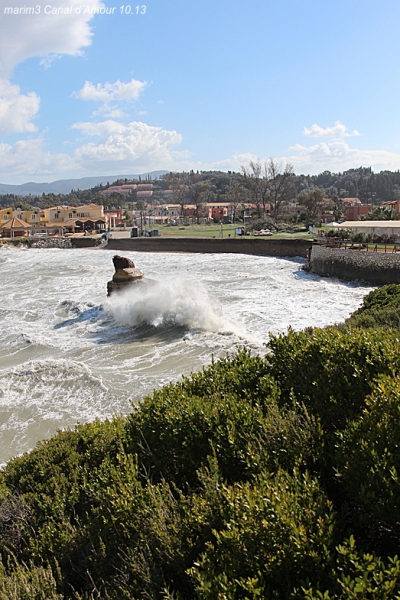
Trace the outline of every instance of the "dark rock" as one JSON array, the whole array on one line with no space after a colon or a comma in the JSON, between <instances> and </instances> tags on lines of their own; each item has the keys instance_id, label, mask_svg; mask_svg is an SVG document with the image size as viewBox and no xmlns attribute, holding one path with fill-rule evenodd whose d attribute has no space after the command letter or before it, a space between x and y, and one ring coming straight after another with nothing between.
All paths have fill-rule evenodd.
<instances>
[{"instance_id":1,"label":"dark rock","mask_svg":"<svg viewBox=\"0 0 400 600\"><path fill-rule=\"evenodd\" d=\"M128 258L117 255L116 254L113 258L113 263L116 271L120 270L121 269L131 268L135 268L135 264L129 259Z\"/></svg>"},{"instance_id":2,"label":"dark rock","mask_svg":"<svg viewBox=\"0 0 400 600\"><path fill-rule=\"evenodd\" d=\"M144 274L140 270L136 268L134 264L130 259L116 255L113 259L115 270L112 281L107 282L107 295L109 296L114 291L126 289L127 287L140 282L145 282Z\"/></svg>"}]
</instances>

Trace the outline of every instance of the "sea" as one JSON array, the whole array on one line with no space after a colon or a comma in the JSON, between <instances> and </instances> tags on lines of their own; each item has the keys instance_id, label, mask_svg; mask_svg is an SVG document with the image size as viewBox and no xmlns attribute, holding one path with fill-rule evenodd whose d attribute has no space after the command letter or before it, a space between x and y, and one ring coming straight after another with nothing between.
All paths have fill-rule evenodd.
<instances>
[{"instance_id":1,"label":"sea","mask_svg":"<svg viewBox=\"0 0 400 600\"><path fill-rule=\"evenodd\" d=\"M28 249L3 246L0 250L0 464L33 448L38 441L52 436L60 429L73 428L76 424L126 414L152 391L201 369L216 358L235 353L242 345L264 355L270 334L285 332L290 327L298 331L308 326L321 327L342 321L361 305L363 297L373 288L365 285L320 277L302 270L303 260L231 254L180 254L123 252L155 285L135 287L107 298L106 285L113 275L112 252L106 249Z\"/></svg>"}]
</instances>

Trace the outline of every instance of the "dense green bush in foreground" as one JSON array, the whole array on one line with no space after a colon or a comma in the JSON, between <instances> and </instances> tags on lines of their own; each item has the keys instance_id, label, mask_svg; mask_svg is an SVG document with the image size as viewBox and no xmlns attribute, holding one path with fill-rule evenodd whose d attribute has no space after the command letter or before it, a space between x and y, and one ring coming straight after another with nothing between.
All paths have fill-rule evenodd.
<instances>
[{"instance_id":1,"label":"dense green bush in foreground","mask_svg":"<svg viewBox=\"0 0 400 600\"><path fill-rule=\"evenodd\" d=\"M400 357L399 334L396 330L368 330L355 327L345 331L329 328L272 337L265 357L252 356L245 349L233 357L215 362L201 372L156 392L128 417L76 427L38 445L32 452L11 461L0 475L0 600L119 599L257 599L379 599L400 598L400 562L397 557L400 539Z\"/></svg>"}]
</instances>

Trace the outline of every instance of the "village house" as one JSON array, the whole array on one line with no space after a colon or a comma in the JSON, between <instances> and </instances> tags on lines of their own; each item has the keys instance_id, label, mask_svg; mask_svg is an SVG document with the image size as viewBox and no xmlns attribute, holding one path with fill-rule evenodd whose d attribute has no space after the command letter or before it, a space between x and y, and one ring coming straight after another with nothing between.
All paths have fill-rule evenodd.
<instances>
[{"instance_id":1,"label":"village house","mask_svg":"<svg viewBox=\"0 0 400 600\"><path fill-rule=\"evenodd\" d=\"M359 216L366 215L372 210L372 205L368 204L369 205L356 204L352 205L350 204L345 206L344 217L346 221L355 221L359 220Z\"/></svg>"},{"instance_id":2,"label":"village house","mask_svg":"<svg viewBox=\"0 0 400 600\"><path fill-rule=\"evenodd\" d=\"M382 203L382 207L393 211L394 214L396 214L400 213L400 200L391 200Z\"/></svg>"},{"instance_id":3,"label":"village house","mask_svg":"<svg viewBox=\"0 0 400 600\"><path fill-rule=\"evenodd\" d=\"M28 227L23 227L19 224L19 231L23 231L21 237L38 234L56 235L97 230L101 231L107 228L108 221L104 214L103 205L90 204L77 207L62 205L48 208L43 210L39 209L27 210L7 208L0 211L0 228L3 232L3 235L7 235L8 227L7 223L14 218L25 224Z\"/></svg>"},{"instance_id":4,"label":"village house","mask_svg":"<svg viewBox=\"0 0 400 600\"><path fill-rule=\"evenodd\" d=\"M101 193L107 197L108 197L115 193L119 193L124 195L125 197L135 194L138 199L143 198L150 198L153 194L154 184L150 183L131 183L129 184L124 184L111 186L104 190L101 190Z\"/></svg>"},{"instance_id":5,"label":"village house","mask_svg":"<svg viewBox=\"0 0 400 600\"><path fill-rule=\"evenodd\" d=\"M114 229L116 227L123 226L126 222L126 218L123 209L119 208L112 208L106 210L104 214L108 221L110 229Z\"/></svg>"},{"instance_id":6,"label":"village house","mask_svg":"<svg viewBox=\"0 0 400 600\"><path fill-rule=\"evenodd\" d=\"M11 219L6 222L2 224L0 228L3 236L11 238L16 237L27 237L31 228L29 224L16 217L12 217Z\"/></svg>"},{"instance_id":7,"label":"village house","mask_svg":"<svg viewBox=\"0 0 400 600\"><path fill-rule=\"evenodd\" d=\"M134 192L135 192L137 188L137 184L125 184L123 185L111 186L106 189L101 191L101 193L107 197L108 197L115 193L119 193L124 195L125 197L130 195Z\"/></svg>"}]
</instances>

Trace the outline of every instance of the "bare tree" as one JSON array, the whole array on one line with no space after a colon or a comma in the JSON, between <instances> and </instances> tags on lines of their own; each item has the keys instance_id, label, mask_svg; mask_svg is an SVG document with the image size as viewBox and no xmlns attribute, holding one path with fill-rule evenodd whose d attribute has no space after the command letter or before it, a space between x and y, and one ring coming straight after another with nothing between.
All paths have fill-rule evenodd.
<instances>
[{"instance_id":1,"label":"bare tree","mask_svg":"<svg viewBox=\"0 0 400 600\"><path fill-rule=\"evenodd\" d=\"M187 204L188 186L188 174L184 172L180 173L174 173L170 173L165 175L165 179L168 184L169 188L173 191L173 196L176 203L180 205L180 209L181 217L184 217L185 211L185 205Z\"/></svg>"},{"instance_id":2,"label":"bare tree","mask_svg":"<svg viewBox=\"0 0 400 600\"><path fill-rule=\"evenodd\" d=\"M200 181L198 180L188 187L188 196L191 202L195 207L195 211L196 223L199 224L200 214L201 216L201 210L204 206L211 193L210 183L206 181Z\"/></svg>"},{"instance_id":3,"label":"bare tree","mask_svg":"<svg viewBox=\"0 0 400 600\"><path fill-rule=\"evenodd\" d=\"M268 166L267 162L263 164L259 161L249 161L249 167L241 166L238 178L239 185L247 190L248 194L249 200L256 208L259 218L267 213L267 206L269 202L269 198L270 192L269 187Z\"/></svg>"},{"instance_id":4,"label":"bare tree","mask_svg":"<svg viewBox=\"0 0 400 600\"><path fill-rule=\"evenodd\" d=\"M293 197L294 191L294 177L293 166L288 163L283 168L277 161L272 158L270 158L267 164L268 196L271 208L271 215L274 223L276 223L278 219L281 206L283 202L287 202Z\"/></svg>"},{"instance_id":5,"label":"bare tree","mask_svg":"<svg viewBox=\"0 0 400 600\"><path fill-rule=\"evenodd\" d=\"M240 166L240 172L238 175L239 186L240 185L247 190L248 196L250 203L254 205L257 211L259 217L261 217L262 193L261 194L262 182L262 166L260 162L250 161L248 167L244 166Z\"/></svg>"},{"instance_id":6,"label":"bare tree","mask_svg":"<svg viewBox=\"0 0 400 600\"><path fill-rule=\"evenodd\" d=\"M230 203L232 219L234 223L235 222L237 210L241 206L245 207L246 202L247 198L247 190L240 184L238 180L233 180L230 184L226 195Z\"/></svg>"}]
</instances>

